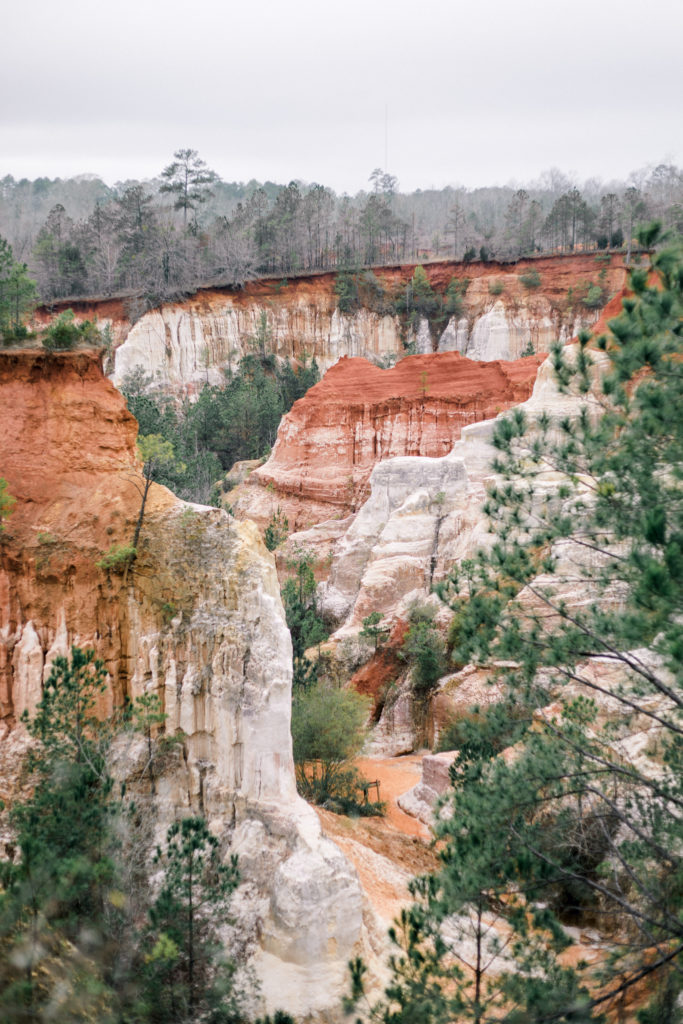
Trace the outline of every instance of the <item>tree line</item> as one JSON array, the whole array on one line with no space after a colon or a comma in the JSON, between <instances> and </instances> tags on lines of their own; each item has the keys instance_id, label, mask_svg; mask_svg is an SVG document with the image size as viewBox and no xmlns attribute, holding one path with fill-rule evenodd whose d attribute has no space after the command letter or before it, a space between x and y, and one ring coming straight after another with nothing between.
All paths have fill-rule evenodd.
<instances>
[{"instance_id":1,"label":"tree line","mask_svg":"<svg viewBox=\"0 0 683 1024\"><path fill-rule=\"evenodd\" d=\"M587 182L581 187L556 170L523 187L453 188L400 193L396 177L378 168L370 176L367 189L354 196L338 195L322 184L224 183L192 149L181 149L152 182L128 181L109 188L97 178L16 180L7 175L0 183L0 232L12 246L16 259L26 264L44 303L71 296L129 294L133 312L194 291L198 285L214 281L239 285L252 277L360 267L433 258L510 259L541 252L566 252L587 248L630 247L637 225L655 214L667 227L683 232L683 174L676 166L664 165L632 175L627 182Z\"/></svg>"}]
</instances>

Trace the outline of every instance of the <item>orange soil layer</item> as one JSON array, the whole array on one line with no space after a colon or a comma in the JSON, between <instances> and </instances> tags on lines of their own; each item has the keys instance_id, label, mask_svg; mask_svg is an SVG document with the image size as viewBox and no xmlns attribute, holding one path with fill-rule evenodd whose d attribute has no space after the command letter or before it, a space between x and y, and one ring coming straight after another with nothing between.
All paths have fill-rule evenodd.
<instances>
[{"instance_id":1,"label":"orange soil layer","mask_svg":"<svg viewBox=\"0 0 683 1024\"><path fill-rule=\"evenodd\" d=\"M482 400L493 402L498 398L503 401L518 388L526 396L533 386L539 365L546 359L546 353L540 353L514 360L477 361L469 359L457 352L408 356L389 369L382 369L360 357L342 357L300 401L307 405L323 405L362 406L399 399L405 402L427 402L439 399L455 405L467 406Z\"/></svg>"},{"instance_id":2,"label":"orange soil layer","mask_svg":"<svg viewBox=\"0 0 683 1024\"><path fill-rule=\"evenodd\" d=\"M409 356L390 369L381 369L362 358L342 357L306 395L297 401L281 423L270 460L250 475L245 487L246 497L254 486L271 487L294 529L333 517L335 512L350 512L366 497L368 480L375 464L385 459L400 456L442 457L450 451L463 426L491 418L530 397L543 353L512 361L498 360L487 362L471 360L455 352ZM247 502L242 511L251 516L255 502Z\"/></svg>"},{"instance_id":3,"label":"orange soil layer","mask_svg":"<svg viewBox=\"0 0 683 1024\"><path fill-rule=\"evenodd\" d=\"M103 375L99 353L86 350L53 354L38 349L0 352L0 474L7 479L9 491L16 500L0 546L0 638L11 638L0 643L0 718L13 718L12 670L13 637L20 626L30 621L47 646L52 640L61 619L84 646L94 645L114 679L119 678L119 664L122 656L119 599L120 578L106 580L95 563L115 543L129 542L140 503L140 479L135 444L138 424L127 409L123 397ZM166 489L154 485L149 495L148 514L177 501Z\"/></svg>"},{"instance_id":4,"label":"orange soil layer","mask_svg":"<svg viewBox=\"0 0 683 1024\"><path fill-rule=\"evenodd\" d=\"M549 296L565 296L569 286L576 285L579 280L596 277L603 266L607 266L608 277L625 275L624 262L622 254L612 254L609 265L596 263L596 252L551 255L530 259L521 259L514 263L486 262L467 263L447 260L422 264L432 288L443 293L452 278L468 278L472 281L483 278L519 275L532 268L542 276L542 293ZM334 291L337 273L332 271L298 277L288 277L286 286L282 286L282 278L262 279L249 282L239 291L225 287L209 287L199 290L196 296L197 301L211 301L229 293L238 305L248 305L254 300L268 299L284 303L288 298L320 301L326 295L331 305L336 305L337 297ZM385 287L394 287L406 284L411 280L418 263L407 263L400 265L370 268ZM621 287L623 280L618 283L610 283L610 287Z\"/></svg>"},{"instance_id":5,"label":"orange soil layer","mask_svg":"<svg viewBox=\"0 0 683 1024\"><path fill-rule=\"evenodd\" d=\"M612 254L609 265L596 263L596 252L551 255L529 259L521 259L515 263L479 262L466 264L460 261L447 260L424 264L424 270L433 288L440 292L444 291L452 277L468 278L472 281L494 277L515 278L531 268L542 276L542 293L550 298L566 296L568 288L583 280L593 279L606 265L610 291L622 287L625 279L624 260L622 254ZM230 296L235 305L246 307L254 301L267 301L284 305L309 301L331 310L337 303L335 291L336 271L289 277L283 287L282 277L265 278L247 282L242 289L225 286L204 286L180 305L188 308L208 306L226 296ZM119 295L109 298L88 298L60 300L37 311L36 319L48 323L54 314L71 307L79 317L112 319L116 323L128 322L127 301L130 296ZM389 288L406 284L413 276L417 263L372 268L372 272Z\"/></svg>"}]
</instances>

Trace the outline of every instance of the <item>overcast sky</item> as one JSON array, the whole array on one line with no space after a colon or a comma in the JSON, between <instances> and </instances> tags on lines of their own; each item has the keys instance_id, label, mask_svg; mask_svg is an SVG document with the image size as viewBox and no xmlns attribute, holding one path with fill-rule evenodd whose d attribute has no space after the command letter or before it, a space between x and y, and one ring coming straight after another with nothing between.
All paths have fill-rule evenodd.
<instances>
[{"instance_id":1,"label":"overcast sky","mask_svg":"<svg viewBox=\"0 0 683 1024\"><path fill-rule=\"evenodd\" d=\"M674 0L336 0L162 0L35 0L5 6L0 67L0 175L63 177L96 172L108 181L156 176L178 148L194 148L224 180L317 181L351 193L365 187L372 168L386 166L405 190L455 184L470 186L531 180L553 165L577 177L624 178L631 170L663 162L683 163L683 1Z\"/></svg>"}]
</instances>

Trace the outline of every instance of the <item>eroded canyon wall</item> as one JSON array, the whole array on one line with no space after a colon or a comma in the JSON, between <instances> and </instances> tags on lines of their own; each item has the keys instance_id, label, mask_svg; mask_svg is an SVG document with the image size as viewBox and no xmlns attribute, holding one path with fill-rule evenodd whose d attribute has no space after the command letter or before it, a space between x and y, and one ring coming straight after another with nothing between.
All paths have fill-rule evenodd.
<instances>
[{"instance_id":1,"label":"eroded canyon wall","mask_svg":"<svg viewBox=\"0 0 683 1024\"><path fill-rule=\"evenodd\" d=\"M427 595L432 585L445 579L452 568L491 540L482 510L488 485L495 478L491 466L496 453L491 441L497 419L493 417L465 425L447 453L440 458L391 458L376 466L369 479L370 494L355 517L349 520L343 533L331 543L327 579L321 587L321 606L328 620L341 626L340 636L357 633L364 616L377 609L391 618L404 599L415 590ZM584 402L596 399L559 389L550 357L534 368L525 400L519 405L530 422L545 414L556 420L576 415ZM621 310L622 292L608 304L597 326L599 331ZM319 543L315 530L300 532L295 541L305 548ZM603 370L608 357L596 350L591 354L596 378ZM565 348L565 358L571 363L579 347L575 342ZM554 486L555 474L548 472L548 486Z\"/></svg>"},{"instance_id":2,"label":"eroded canyon wall","mask_svg":"<svg viewBox=\"0 0 683 1024\"><path fill-rule=\"evenodd\" d=\"M543 355L536 355L513 361L477 362L453 352L404 357L394 368L382 370L366 360L342 358L283 418L272 454L264 466L254 469L244 484L227 498L239 513L264 523L278 506L287 515L291 529L299 529L356 511L368 494L370 474L378 463L390 458L418 456L437 458L449 453L465 425L490 418L529 397Z\"/></svg>"},{"instance_id":3,"label":"eroded canyon wall","mask_svg":"<svg viewBox=\"0 0 683 1024\"><path fill-rule=\"evenodd\" d=\"M265 339L264 351L298 360L315 358L323 372L343 356L398 359L407 352L456 351L476 360L515 359L525 353L547 351L555 339L567 340L597 317L579 301L589 286L601 280L606 294L612 294L624 286L625 272L621 255L612 255L609 264L597 261L594 253L521 260L516 264L438 262L424 267L432 285L442 295L452 277L469 279L461 313L434 331L423 319L415 330L407 328L400 317L366 307L344 314L338 309L334 274L328 273L280 281L262 280L248 283L243 290L203 289L182 302L168 303L146 313L127 329L110 302L98 315L96 303L76 311L81 315L97 315L114 325L117 344L113 380L118 384L138 366L164 388L190 393L204 382L221 383L224 369L235 369L244 355L255 348L258 335ZM400 294L413 275L414 264L400 267L374 269L388 296ZM521 277L533 269L539 276L539 285L527 288Z\"/></svg>"},{"instance_id":4,"label":"eroded canyon wall","mask_svg":"<svg viewBox=\"0 0 683 1024\"><path fill-rule=\"evenodd\" d=\"M0 471L16 501L0 546L0 759L5 769L2 794L12 802L12 771L19 772L22 727L18 716L36 706L52 659L74 643L95 648L107 667L109 686L100 711L105 714L126 696L158 693L167 714L166 731L179 737L181 755L172 758L151 799L157 840L171 821L188 813L203 813L225 850L239 853L245 883L241 928L250 933L266 1007L284 1006L298 1015L335 1013L346 983L346 961L362 944L362 897L356 874L334 844L322 837L316 816L296 794L290 739L291 651L273 562L252 524L235 520L220 510L184 504L163 488L153 485L135 563L127 575L98 568L97 563L112 544L130 542L140 502L140 474L135 455L136 424L116 389L104 378L98 357L86 351L57 355L25 351L0 354ZM135 744L119 758L116 771L138 785Z\"/></svg>"}]
</instances>

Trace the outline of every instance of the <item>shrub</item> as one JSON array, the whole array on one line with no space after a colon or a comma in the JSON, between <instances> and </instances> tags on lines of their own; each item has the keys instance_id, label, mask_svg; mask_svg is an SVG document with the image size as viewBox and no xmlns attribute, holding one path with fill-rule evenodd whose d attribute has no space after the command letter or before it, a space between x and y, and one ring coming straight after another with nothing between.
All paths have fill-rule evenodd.
<instances>
[{"instance_id":1,"label":"shrub","mask_svg":"<svg viewBox=\"0 0 683 1024\"><path fill-rule=\"evenodd\" d=\"M444 305L445 311L450 315L458 315L462 312L465 295L470 283L470 279L466 277L460 278L452 277L446 289Z\"/></svg>"},{"instance_id":2,"label":"shrub","mask_svg":"<svg viewBox=\"0 0 683 1024\"><path fill-rule=\"evenodd\" d=\"M370 801L368 796L369 790L368 782L355 767L351 767L339 773L335 782L334 793L325 800L325 808L336 813L351 816L383 816L386 812L386 803L382 801Z\"/></svg>"},{"instance_id":3,"label":"shrub","mask_svg":"<svg viewBox=\"0 0 683 1024\"><path fill-rule=\"evenodd\" d=\"M8 327L0 332L2 344L8 346L21 343L32 339L34 335L25 324L17 324L11 327Z\"/></svg>"},{"instance_id":4,"label":"shrub","mask_svg":"<svg viewBox=\"0 0 683 1024\"><path fill-rule=\"evenodd\" d=\"M365 739L368 713L368 699L354 691L332 687L318 683L306 689L299 688L295 693L292 708L292 732L294 761L299 792L308 800L320 804L336 798L348 801L350 761L359 753Z\"/></svg>"},{"instance_id":5,"label":"shrub","mask_svg":"<svg viewBox=\"0 0 683 1024\"><path fill-rule=\"evenodd\" d=\"M494 279L489 281L488 290L490 295L494 296L498 296L502 294L504 290L504 284L501 280Z\"/></svg>"},{"instance_id":6,"label":"shrub","mask_svg":"<svg viewBox=\"0 0 683 1024\"><path fill-rule=\"evenodd\" d=\"M531 723L531 715L527 707L522 704L516 705L508 701L488 708L472 707L466 717L450 721L440 733L437 746L437 751L447 751L458 750L464 758L491 758L517 742Z\"/></svg>"},{"instance_id":7,"label":"shrub","mask_svg":"<svg viewBox=\"0 0 683 1024\"><path fill-rule=\"evenodd\" d=\"M124 544L115 544L108 550L96 564L97 568L106 571L118 573L124 571L135 559L137 552L135 546Z\"/></svg>"},{"instance_id":8,"label":"shrub","mask_svg":"<svg viewBox=\"0 0 683 1024\"><path fill-rule=\"evenodd\" d=\"M603 289L597 284L591 284L588 289L582 301L583 305L588 309L593 310L601 308L605 303L605 295Z\"/></svg>"},{"instance_id":9,"label":"shrub","mask_svg":"<svg viewBox=\"0 0 683 1024\"><path fill-rule=\"evenodd\" d=\"M533 269L519 275L519 279L521 283L526 289L531 290L538 288L541 284L541 278L539 272Z\"/></svg>"},{"instance_id":10,"label":"shrub","mask_svg":"<svg viewBox=\"0 0 683 1024\"><path fill-rule=\"evenodd\" d=\"M287 563L289 568L294 570L295 575L286 580L281 590L287 625L291 633L293 660L293 688L306 687L314 683L317 678L317 665L305 656L308 649L321 644L326 640L328 633L322 620L317 614L316 601L316 582L313 567L314 557L312 552L297 548L294 557Z\"/></svg>"},{"instance_id":11,"label":"shrub","mask_svg":"<svg viewBox=\"0 0 683 1024\"><path fill-rule=\"evenodd\" d=\"M341 313L352 313L358 310L360 303L359 294L355 275L346 271L343 271L337 274L335 281L334 289L337 296L337 304Z\"/></svg>"},{"instance_id":12,"label":"shrub","mask_svg":"<svg viewBox=\"0 0 683 1024\"><path fill-rule=\"evenodd\" d=\"M389 627L380 625L385 617L379 612L376 611L371 613L362 620L362 628L359 633L360 637L373 643L375 651L377 650L381 641L384 639L389 632Z\"/></svg>"},{"instance_id":13,"label":"shrub","mask_svg":"<svg viewBox=\"0 0 683 1024\"><path fill-rule=\"evenodd\" d=\"M269 551L273 551L287 538L289 527L288 520L278 505L276 512L272 514L271 518L264 531L264 541L265 545Z\"/></svg>"},{"instance_id":14,"label":"shrub","mask_svg":"<svg viewBox=\"0 0 683 1024\"><path fill-rule=\"evenodd\" d=\"M43 339L43 347L48 351L61 351L73 349L79 342L91 345L102 345L102 336L96 324L87 320L80 324L76 324L73 310L67 309L56 317L46 330Z\"/></svg>"},{"instance_id":15,"label":"shrub","mask_svg":"<svg viewBox=\"0 0 683 1024\"><path fill-rule=\"evenodd\" d=\"M4 522L9 516L16 499L10 493L8 489L7 482L4 478L0 477L0 534L5 530Z\"/></svg>"},{"instance_id":16,"label":"shrub","mask_svg":"<svg viewBox=\"0 0 683 1024\"><path fill-rule=\"evenodd\" d=\"M436 683L446 670L446 651L445 644L433 622L435 612L430 606L415 603L410 609L409 616L410 627L406 634L401 650L401 656L412 666L412 686L416 697L427 697L434 688Z\"/></svg>"},{"instance_id":17,"label":"shrub","mask_svg":"<svg viewBox=\"0 0 683 1024\"><path fill-rule=\"evenodd\" d=\"M423 266L417 265L408 287L406 302L408 311L415 311L421 316L429 318L438 314L440 305L439 297L434 291Z\"/></svg>"},{"instance_id":18,"label":"shrub","mask_svg":"<svg viewBox=\"0 0 683 1024\"><path fill-rule=\"evenodd\" d=\"M69 309L59 315L48 327L43 339L43 347L49 351L73 349L79 338L78 325L75 324L73 311Z\"/></svg>"}]
</instances>

